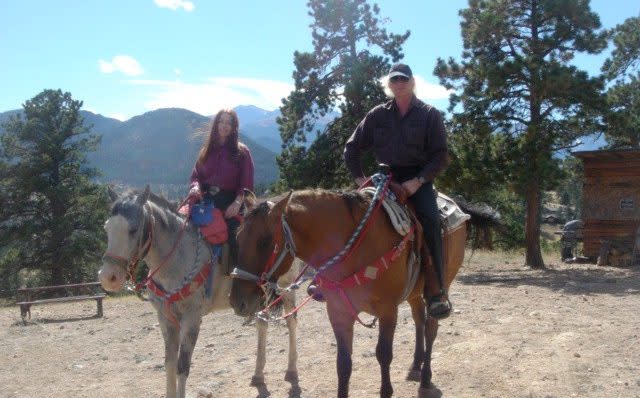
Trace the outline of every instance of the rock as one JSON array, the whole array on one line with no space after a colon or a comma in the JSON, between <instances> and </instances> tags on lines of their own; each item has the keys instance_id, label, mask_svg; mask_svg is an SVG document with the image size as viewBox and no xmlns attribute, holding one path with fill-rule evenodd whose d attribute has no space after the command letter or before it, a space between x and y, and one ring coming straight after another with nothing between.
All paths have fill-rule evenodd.
<instances>
[{"instance_id":1,"label":"rock","mask_svg":"<svg viewBox=\"0 0 640 398\"><path fill-rule=\"evenodd\" d=\"M199 390L198 393L197 398L212 398L213 396L213 394L214 393L203 390Z\"/></svg>"}]
</instances>

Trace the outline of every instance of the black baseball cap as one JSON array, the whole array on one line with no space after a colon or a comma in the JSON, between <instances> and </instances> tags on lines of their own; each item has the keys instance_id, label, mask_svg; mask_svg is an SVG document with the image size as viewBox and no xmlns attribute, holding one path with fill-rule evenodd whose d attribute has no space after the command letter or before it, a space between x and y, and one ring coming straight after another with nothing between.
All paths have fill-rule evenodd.
<instances>
[{"instance_id":1,"label":"black baseball cap","mask_svg":"<svg viewBox=\"0 0 640 398\"><path fill-rule=\"evenodd\" d=\"M400 63L398 63L393 65L390 69L388 76L389 79L394 77L397 76L403 76L407 78L412 78L412 73L411 69L408 65Z\"/></svg>"}]
</instances>

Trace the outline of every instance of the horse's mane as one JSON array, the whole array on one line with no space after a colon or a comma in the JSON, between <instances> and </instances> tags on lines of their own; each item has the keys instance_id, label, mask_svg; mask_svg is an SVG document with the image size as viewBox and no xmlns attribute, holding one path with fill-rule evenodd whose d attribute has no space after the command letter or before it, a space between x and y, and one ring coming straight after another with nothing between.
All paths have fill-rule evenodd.
<instances>
[{"instance_id":1,"label":"horse's mane","mask_svg":"<svg viewBox=\"0 0 640 398\"><path fill-rule=\"evenodd\" d=\"M267 202L272 202L276 203L285 198L290 192L286 192L272 197L260 199L252 209L246 214L245 218L253 217L266 211L267 207L265 206Z\"/></svg>"},{"instance_id":2,"label":"horse's mane","mask_svg":"<svg viewBox=\"0 0 640 398\"><path fill-rule=\"evenodd\" d=\"M153 193L155 192L150 192L148 200L152 202L161 208L170 212L177 215L182 216L178 213L177 204L176 203L165 198L159 194ZM132 195L136 195L143 194L143 191L135 190L132 191Z\"/></svg>"},{"instance_id":3,"label":"horse's mane","mask_svg":"<svg viewBox=\"0 0 640 398\"><path fill-rule=\"evenodd\" d=\"M312 198L318 198L327 195L342 198L353 217L357 213L354 211L364 205L368 205L370 199L362 193L356 190L328 190L320 188L312 188L302 190L294 191L294 197L301 196ZM262 200L247 214L247 218L253 216L265 211L265 207L263 204L269 201L276 203L285 198L290 192L286 192L279 195Z\"/></svg>"}]
</instances>

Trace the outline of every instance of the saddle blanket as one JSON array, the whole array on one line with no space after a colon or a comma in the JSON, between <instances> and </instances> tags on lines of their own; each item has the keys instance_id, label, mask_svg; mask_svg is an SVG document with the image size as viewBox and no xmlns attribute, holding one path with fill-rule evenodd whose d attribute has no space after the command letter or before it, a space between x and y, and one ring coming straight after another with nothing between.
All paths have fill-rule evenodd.
<instances>
[{"instance_id":1,"label":"saddle blanket","mask_svg":"<svg viewBox=\"0 0 640 398\"><path fill-rule=\"evenodd\" d=\"M400 205L397 201L390 199L389 195L385 197L382 204L392 224L396 230L401 236L405 236L410 230L412 225L411 218L409 217L408 210L405 205ZM373 198L377 189L373 187L366 187L361 190L364 194Z\"/></svg>"},{"instance_id":2,"label":"saddle blanket","mask_svg":"<svg viewBox=\"0 0 640 398\"><path fill-rule=\"evenodd\" d=\"M470 215L464 213L454 200L440 192L437 192L437 201L443 230L445 234L456 229L469 219ZM383 202L383 206L391 222L396 230L401 236L405 236L409 231L411 227L411 219L408 213L408 209L406 205L402 205L386 196ZM373 187L367 187L361 190L365 194L373 198L376 189Z\"/></svg>"}]
</instances>

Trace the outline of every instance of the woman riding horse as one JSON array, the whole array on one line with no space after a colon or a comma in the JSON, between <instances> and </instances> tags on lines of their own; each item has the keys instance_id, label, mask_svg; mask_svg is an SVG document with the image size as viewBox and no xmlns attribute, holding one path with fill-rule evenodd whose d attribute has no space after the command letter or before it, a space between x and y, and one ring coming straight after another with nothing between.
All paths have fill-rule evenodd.
<instances>
[{"instance_id":1,"label":"woman riding horse","mask_svg":"<svg viewBox=\"0 0 640 398\"><path fill-rule=\"evenodd\" d=\"M228 263L229 269L225 270L226 275L236 263L238 250L235 235L236 230L240 222L238 217L240 212L245 190L253 190L254 165L249 148L239 141L238 135L239 123L238 117L235 111L231 109L225 109L218 112L214 119L208 136L201 148L191 174L190 189L188 199L189 203L196 203L203 199L211 200L216 208L223 210L228 227L229 259ZM216 187L220 190L207 198L210 187Z\"/></svg>"}]
</instances>

